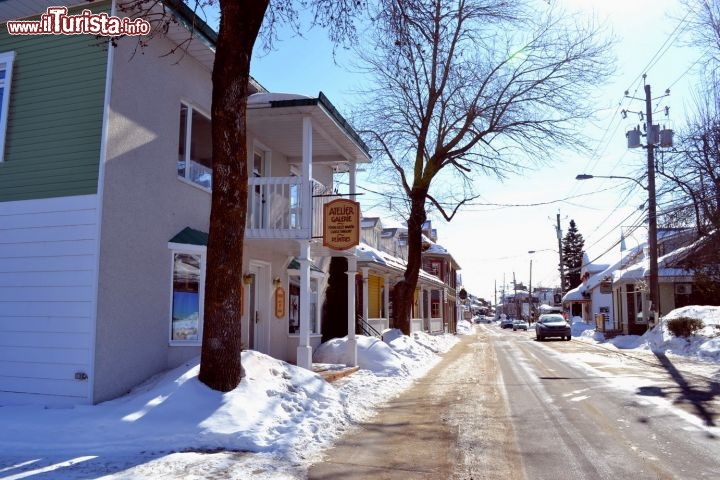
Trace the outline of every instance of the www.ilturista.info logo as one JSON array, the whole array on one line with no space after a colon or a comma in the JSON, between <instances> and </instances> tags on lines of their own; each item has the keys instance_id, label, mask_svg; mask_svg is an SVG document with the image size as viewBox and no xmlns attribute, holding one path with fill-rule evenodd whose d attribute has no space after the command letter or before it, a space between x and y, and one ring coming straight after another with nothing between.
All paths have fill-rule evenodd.
<instances>
[{"instance_id":1,"label":"www.ilturista.info logo","mask_svg":"<svg viewBox=\"0 0 720 480\"><path fill-rule=\"evenodd\" d=\"M48 8L39 21L7 21L8 33L12 35L27 35L60 34L70 35L81 34L89 34L105 36L136 35L144 35L149 33L151 29L150 23L146 20L115 17L104 13L95 14L86 9L76 15L68 15L67 7L56 6Z\"/></svg>"}]
</instances>

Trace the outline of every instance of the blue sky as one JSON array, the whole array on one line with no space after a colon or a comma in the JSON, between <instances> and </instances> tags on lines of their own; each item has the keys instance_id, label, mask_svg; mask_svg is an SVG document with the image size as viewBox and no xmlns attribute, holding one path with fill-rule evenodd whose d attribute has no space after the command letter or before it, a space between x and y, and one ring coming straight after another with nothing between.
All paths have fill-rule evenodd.
<instances>
[{"instance_id":1,"label":"blue sky","mask_svg":"<svg viewBox=\"0 0 720 480\"><path fill-rule=\"evenodd\" d=\"M597 179L579 182L574 179L577 174L636 176L646 162L645 149L627 150L625 133L639 122L633 113L623 121L618 112L622 108L632 111L643 111L645 102L624 98L625 91L636 97L644 97L642 73L646 73L655 98L670 87L672 95L654 102L660 108L669 105L671 116L667 119L656 113L655 121L676 130L683 126L685 106L692 104L691 89L694 72L688 70L700 57L700 53L681 44L684 12L676 0L553 0L604 20L620 40L617 46L618 70L614 78L601 90L587 93L596 97L601 113L596 120L587 124L587 131L595 140L592 155L576 155L551 160L549 166L501 182L493 179L479 177L477 185L487 203L506 205L536 205L508 207L493 206L469 208L463 211L449 224L438 218L433 220L441 244L449 250L462 267L463 282L470 292L492 300L495 289L515 278L527 285L533 258L532 284L552 287L558 283L556 217L559 212L563 234L567 231L569 221L573 218L585 240L586 250L591 260L606 255L608 263L619 258L620 227L640 223L644 213L637 208L646 200L646 192L631 182ZM324 30L314 29L299 37L283 31L274 51L263 55L257 52L252 61L252 75L270 91L317 95L319 91L325 93L341 113L348 113L360 100L354 93L363 78L349 71L352 53L340 50L333 58L333 49ZM360 175L358 185L372 188L372 181ZM384 216L386 212L374 209L364 214ZM538 0L538 8L546 8L544 1Z\"/></svg>"}]
</instances>

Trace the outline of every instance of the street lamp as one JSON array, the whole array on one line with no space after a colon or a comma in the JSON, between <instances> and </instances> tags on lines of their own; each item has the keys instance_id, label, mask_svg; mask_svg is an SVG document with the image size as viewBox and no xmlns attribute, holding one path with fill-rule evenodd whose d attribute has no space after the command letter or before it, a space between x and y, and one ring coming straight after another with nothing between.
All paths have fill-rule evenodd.
<instances>
[{"instance_id":1,"label":"street lamp","mask_svg":"<svg viewBox=\"0 0 720 480\"><path fill-rule=\"evenodd\" d=\"M623 179L632 181L639 185L642 188L647 191L648 190L640 181L636 179L631 177L621 176L606 176L586 174L579 174L574 178L577 180L586 180L596 178L620 179Z\"/></svg>"},{"instance_id":2,"label":"street lamp","mask_svg":"<svg viewBox=\"0 0 720 480\"><path fill-rule=\"evenodd\" d=\"M601 178L622 179L631 180L648 192L648 245L650 258L649 287L649 298L651 306L651 311L660 313L659 296L658 271L657 225L656 203L654 179L654 172L649 165L648 187L644 186L640 181L632 177L616 176L604 176L584 174L580 174L576 176L576 180L585 180L595 178ZM648 148L648 155L652 150L652 144Z\"/></svg>"}]
</instances>

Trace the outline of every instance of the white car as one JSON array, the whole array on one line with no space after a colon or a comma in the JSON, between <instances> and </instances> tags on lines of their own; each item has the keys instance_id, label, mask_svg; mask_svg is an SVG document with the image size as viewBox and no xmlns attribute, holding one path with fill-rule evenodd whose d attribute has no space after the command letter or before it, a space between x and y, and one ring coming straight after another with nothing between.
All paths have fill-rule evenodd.
<instances>
[{"instance_id":1,"label":"white car","mask_svg":"<svg viewBox=\"0 0 720 480\"><path fill-rule=\"evenodd\" d=\"M513 323L512 327L513 331L522 330L528 331L529 326L527 321L526 321L522 319L517 319L519 320L514 320Z\"/></svg>"}]
</instances>

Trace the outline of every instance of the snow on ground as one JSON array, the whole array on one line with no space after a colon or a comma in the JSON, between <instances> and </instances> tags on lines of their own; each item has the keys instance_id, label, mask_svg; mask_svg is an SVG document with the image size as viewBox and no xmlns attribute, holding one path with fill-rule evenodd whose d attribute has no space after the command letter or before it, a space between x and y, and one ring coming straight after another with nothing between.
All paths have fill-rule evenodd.
<instances>
[{"instance_id":1,"label":"snow on ground","mask_svg":"<svg viewBox=\"0 0 720 480\"><path fill-rule=\"evenodd\" d=\"M474 329L472 323L466 320L462 320L457 322L457 333L461 335L468 335L473 333Z\"/></svg>"},{"instance_id":2,"label":"snow on ground","mask_svg":"<svg viewBox=\"0 0 720 480\"><path fill-rule=\"evenodd\" d=\"M330 384L316 374L254 351L243 351L242 361L247 375L236 389L225 394L209 389L197 379L199 358L151 379L125 396L99 405L52 409L35 406L0 406L0 479L13 480L28 478L130 480L163 478L192 480L209 478L286 480L304 478L307 466L340 436L368 417L387 400L396 396L429 370L459 340L455 335L402 334L397 330L384 331L382 340L357 335L359 371ZM687 307L670 313L652 330L641 336L621 336L606 341L589 326L578 322L573 323L573 336L581 341L602 343L617 349L654 349L720 363L720 307ZM671 338L664 323L665 319L683 315L702 319L708 326L691 339ZM345 362L347 338L330 340L317 350L314 361L330 368ZM467 320L458 323L458 334L471 334L474 328Z\"/></svg>"},{"instance_id":3,"label":"snow on ground","mask_svg":"<svg viewBox=\"0 0 720 480\"><path fill-rule=\"evenodd\" d=\"M594 331L594 326L583 323L578 317L573 318L572 331L573 337L580 340L599 343L623 350L636 349L683 356L720 364L720 306L688 306L673 310L660 319L656 326L642 335L622 335L606 340L602 334ZM679 317L695 318L703 321L705 327L689 338L677 338L670 333L667 327L667 321Z\"/></svg>"},{"instance_id":4,"label":"snow on ground","mask_svg":"<svg viewBox=\"0 0 720 480\"><path fill-rule=\"evenodd\" d=\"M372 337L357 336L359 372L330 384L316 374L254 351L242 352L242 363L247 375L236 389L225 394L211 390L198 380L199 358L151 379L123 397L94 406L47 409L36 406L0 406L0 478L14 480L36 475L56 479L104 479L197 478L278 479L304 478L304 467L349 428L368 417L385 401L397 395L439 361L441 355L459 341L455 336L418 333L406 337L396 330L388 330L384 342ZM326 342L316 352L314 361L321 364L345 363L346 338Z\"/></svg>"}]
</instances>

